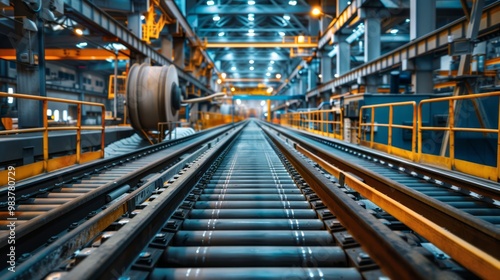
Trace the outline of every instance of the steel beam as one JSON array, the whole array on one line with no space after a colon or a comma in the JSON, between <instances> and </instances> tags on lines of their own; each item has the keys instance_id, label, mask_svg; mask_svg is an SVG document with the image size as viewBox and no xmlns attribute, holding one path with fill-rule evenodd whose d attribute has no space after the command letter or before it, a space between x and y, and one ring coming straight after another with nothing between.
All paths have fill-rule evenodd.
<instances>
[{"instance_id":1,"label":"steel beam","mask_svg":"<svg viewBox=\"0 0 500 280\"><path fill-rule=\"evenodd\" d=\"M121 43L133 52L139 53L147 57L151 58L151 60L161 65L171 65L174 63L160 54L152 47L144 42L138 37L131 32L124 26L109 15L97 7L96 5L89 1L75 0L64 0L65 6L65 14L72 18L73 18L80 22L83 22L99 30L105 34L113 36L119 39ZM191 83L203 91L210 94L214 91L208 88L198 80L186 72L182 68L177 67L178 74L180 78Z\"/></svg>"},{"instance_id":2,"label":"steel beam","mask_svg":"<svg viewBox=\"0 0 500 280\"><path fill-rule=\"evenodd\" d=\"M180 10L175 2L171 0L164 0L160 2L160 6L165 9L174 16L178 23L180 24L184 31L188 40L189 40L192 46L199 48L201 52L208 64L212 66L216 73L220 73L219 72L211 58L205 50L204 50L202 42L193 30Z\"/></svg>"},{"instance_id":3,"label":"steel beam","mask_svg":"<svg viewBox=\"0 0 500 280\"><path fill-rule=\"evenodd\" d=\"M206 44L206 48L251 48L249 47L256 48L274 48L278 47L285 48L316 48L318 44L314 43L304 43L282 42L209 42Z\"/></svg>"},{"instance_id":4,"label":"steel beam","mask_svg":"<svg viewBox=\"0 0 500 280\"><path fill-rule=\"evenodd\" d=\"M395 65L399 65L405 60L410 60L422 55L427 54L440 49L444 49L448 47L448 36L452 35L456 38L465 37L468 29L468 21L464 17L456 21L432 32L386 54L375 60L353 69L349 72L314 89L308 92L307 96L313 96L327 90L331 91L337 87L357 81L357 77L363 77L393 68ZM479 30L479 37L484 33L494 30L500 26L500 2L497 1L484 9L481 18L482 25Z\"/></svg>"},{"instance_id":5,"label":"steel beam","mask_svg":"<svg viewBox=\"0 0 500 280\"><path fill-rule=\"evenodd\" d=\"M98 60L115 59L115 55L112 51L103 49L45 49L45 60ZM16 60L16 51L13 49L2 49L0 53L0 58L8 60ZM130 56L130 50L125 50L118 53L118 60L128 60Z\"/></svg>"}]
</instances>

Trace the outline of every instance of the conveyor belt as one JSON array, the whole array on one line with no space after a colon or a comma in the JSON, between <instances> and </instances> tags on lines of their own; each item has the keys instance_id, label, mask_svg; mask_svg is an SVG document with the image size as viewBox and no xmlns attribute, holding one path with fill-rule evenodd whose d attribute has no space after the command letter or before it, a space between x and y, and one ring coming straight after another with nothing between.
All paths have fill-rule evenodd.
<instances>
[{"instance_id":1,"label":"conveyor belt","mask_svg":"<svg viewBox=\"0 0 500 280\"><path fill-rule=\"evenodd\" d=\"M167 248L159 264L152 275L152 279L175 279L195 276L199 279L253 279L264 276L268 279L282 279L292 277L304 278L314 276L329 279L335 277L345 279L357 279L361 277L355 269L347 267L347 260L344 251L334 243L333 238L294 182L278 156L264 137L263 132L252 122L242 133L217 170L212 176L188 217L183 223L181 230L176 233L172 245Z\"/></svg>"}]
</instances>

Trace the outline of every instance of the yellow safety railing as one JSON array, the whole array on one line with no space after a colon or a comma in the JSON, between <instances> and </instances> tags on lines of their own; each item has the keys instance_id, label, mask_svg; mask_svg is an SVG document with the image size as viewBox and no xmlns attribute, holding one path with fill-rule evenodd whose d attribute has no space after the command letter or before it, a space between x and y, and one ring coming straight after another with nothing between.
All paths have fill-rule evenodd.
<instances>
[{"instance_id":1,"label":"yellow safety railing","mask_svg":"<svg viewBox=\"0 0 500 280\"><path fill-rule=\"evenodd\" d=\"M104 157L105 133L105 105L98 103L88 102L46 97L22 94L11 94L4 92L0 92L0 97L8 97L16 99L21 99L36 100L42 102L42 116L40 116L43 121L43 127L35 128L16 129L10 130L0 131L0 135L18 134L25 133L42 132L43 154L43 160L35 163L15 167L16 173L16 180L22 180L46 172L48 172L75 164L78 164ZM49 131L76 131L76 154L54 158L49 158ZM77 106L77 114L76 125L72 126L65 126L49 127L49 123L46 114L49 102L56 102L60 103L73 104ZM84 130L101 130L101 149L98 151L82 153L81 148L81 132ZM101 126L82 126L82 105L101 107ZM0 172L0 186L7 184L7 174L8 170L4 170Z\"/></svg>"},{"instance_id":2,"label":"yellow safety railing","mask_svg":"<svg viewBox=\"0 0 500 280\"><path fill-rule=\"evenodd\" d=\"M303 130L329 137L342 140L343 138L343 111L337 108L336 109L301 112L286 113L281 115L281 125Z\"/></svg>"},{"instance_id":3,"label":"yellow safety railing","mask_svg":"<svg viewBox=\"0 0 500 280\"><path fill-rule=\"evenodd\" d=\"M410 101L406 102L402 102L371 105L361 106L359 116L358 136L360 139L360 144L375 149L387 152L387 153L397 155L412 160L416 160L417 115L416 101ZM411 151L393 146L393 128L411 130L412 139L411 140ZM394 107L409 107L412 111L413 121L411 125L394 124ZM387 144L375 142L375 133L376 127L387 127L388 132L387 139ZM388 109L389 111L387 123L380 122L379 118L377 124L375 121L376 109ZM370 110L370 120L363 122L363 112ZM367 140L368 133L362 133L364 132L369 132L370 138Z\"/></svg>"},{"instance_id":4,"label":"yellow safety railing","mask_svg":"<svg viewBox=\"0 0 500 280\"><path fill-rule=\"evenodd\" d=\"M499 107L500 105L500 92L492 92L490 93L465 95L431 99L421 101L418 108L418 120L419 124L418 131L418 158L419 162L424 163L436 164L443 167L496 181L500 180L500 114L497 110L497 115L498 121L497 128L484 128L484 124L479 117L479 121L483 128L460 127L455 127L455 115L458 101L465 100L469 100L473 102L476 111L478 110L476 101L480 98L498 96ZM496 166L490 166L476 163L455 158L455 132L469 132L482 133L486 135L496 134L497 144ZM422 105L438 102L448 102L448 115L447 126L442 127L424 126L422 120ZM442 131L444 134L442 145L448 145L444 151L448 150L448 156L442 153L439 155L428 154L423 152L422 135L424 131Z\"/></svg>"},{"instance_id":5,"label":"yellow safety railing","mask_svg":"<svg viewBox=\"0 0 500 280\"><path fill-rule=\"evenodd\" d=\"M234 117L231 115L224 114L211 112L199 112L199 117L198 121L197 130L201 130L206 129L217 126L233 122L237 122L241 121L245 118L244 117L235 115Z\"/></svg>"}]
</instances>

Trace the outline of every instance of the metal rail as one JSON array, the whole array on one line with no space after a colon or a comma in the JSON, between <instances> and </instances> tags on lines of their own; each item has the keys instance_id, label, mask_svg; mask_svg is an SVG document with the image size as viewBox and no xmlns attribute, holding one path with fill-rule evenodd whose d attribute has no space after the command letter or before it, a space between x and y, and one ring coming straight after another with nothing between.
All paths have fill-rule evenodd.
<instances>
[{"instance_id":1,"label":"metal rail","mask_svg":"<svg viewBox=\"0 0 500 280\"><path fill-rule=\"evenodd\" d=\"M439 268L350 198L337 186L316 170L274 133L265 132L274 144L269 144L254 124L249 124L237 139L233 134L202 156L192 165L197 167L186 170L134 218L130 221L68 273L66 277L77 279L88 279L117 277L123 275L156 279L175 279L179 277L215 277L219 279L252 278L281 279L288 277L313 277L328 278L341 275L350 279L359 279L364 268L362 264L358 267L345 259L352 247L348 244L342 249L333 239L353 233L364 248L370 247L370 255L382 264L383 271L392 277L409 279L444 278L457 277L453 273ZM356 257L368 260L363 250L354 248L352 262L361 262ZM349 233L341 226L325 231L324 225L335 225L337 219L347 226ZM377 266L368 261L370 269L377 271ZM274 154L271 149L282 152L286 157ZM323 203L327 204L332 211L324 209ZM326 220L318 220L316 214ZM316 193L323 199L318 201Z\"/></svg>"},{"instance_id":2,"label":"metal rail","mask_svg":"<svg viewBox=\"0 0 500 280\"><path fill-rule=\"evenodd\" d=\"M77 223L87 215L94 216L94 212L116 197L124 193L147 175L164 169L166 165L171 164L181 156L198 147L208 139L213 138L229 130L232 126L226 126L189 136L181 139L145 148L137 152L82 166L73 170L65 171L65 175L55 174L50 176L46 179L35 180L16 186L16 205L22 205L26 203L34 203L35 205L24 205L32 210L19 210L14 213L20 215L16 229L16 250L19 255L30 252L61 232L69 228L73 223ZM7 241L9 233L1 232L0 237L1 249L6 251L9 245ZM41 196L41 200L46 200L48 204L37 205L37 198ZM2 196L7 196L7 187L1 191ZM65 189L63 193L52 194L52 190L61 191ZM2 208L2 216L6 210L7 203ZM36 232L37 238L32 238L32 233ZM89 183L80 181L88 178ZM30 220L21 224L21 220ZM121 171L123 165L125 170ZM2 260L7 256L3 255Z\"/></svg>"},{"instance_id":3,"label":"metal rail","mask_svg":"<svg viewBox=\"0 0 500 280\"><path fill-rule=\"evenodd\" d=\"M407 181L420 173L426 174L422 178L439 178L441 184L446 183L465 188L481 189L481 193L492 199L499 199L500 189L492 187L491 184L485 186L476 181L462 177L433 170L410 163L401 161L395 158L391 158L387 155L378 157L380 154L362 150L352 145L348 145L350 153L354 152L355 156L346 155L332 152L333 150L320 142L311 142L312 138L322 138L324 143L332 143L333 140L312 135L308 137L300 136L308 133L292 133L281 128L273 127L280 133L312 153L342 170L350 173L362 179L364 183L405 205L412 210L426 217L433 222L452 232L464 240L497 259L500 259L500 234L499 230L495 225L456 208L462 203L456 203L457 207L446 204L446 201L442 202L406 185L423 184L420 177L415 178L413 184ZM397 169L409 170L411 175L401 178L402 183L389 178L391 173L385 173L375 170L373 163L365 167L359 157L363 154L371 161L375 160L389 164ZM477 202L470 201L472 206ZM449 178L449 180L442 179L444 177Z\"/></svg>"}]
</instances>

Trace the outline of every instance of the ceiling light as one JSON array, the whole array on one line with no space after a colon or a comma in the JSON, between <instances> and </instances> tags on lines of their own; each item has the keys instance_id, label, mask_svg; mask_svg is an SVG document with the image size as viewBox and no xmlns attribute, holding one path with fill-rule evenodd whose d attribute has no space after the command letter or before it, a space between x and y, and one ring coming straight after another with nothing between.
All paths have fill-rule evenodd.
<instances>
[{"instance_id":1,"label":"ceiling light","mask_svg":"<svg viewBox=\"0 0 500 280\"><path fill-rule=\"evenodd\" d=\"M213 21L219 21L220 20L220 16L218 15L214 15L213 17Z\"/></svg>"},{"instance_id":2,"label":"ceiling light","mask_svg":"<svg viewBox=\"0 0 500 280\"><path fill-rule=\"evenodd\" d=\"M304 43L305 39L306 38L302 35L299 35L298 38L298 43Z\"/></svg>"},{"instance_id":3,"label":"ceiling light","mask_svg":"<svg viewBox=\"0 0 500 280\"><path fill-rule=\"evenodd\" d=\"M282 37L285 36L285 32L280 31L280 32L277 33Z\"/></svg>"},{"instance_id":4,"label":"ceiling light","mask_svg":"<svg viewBox=\"0 0 500 280\"><path fill-rule=\"evenodd\" d=\"M236 69L235 65L234 67L233 65L231 68L232 71L235 71Z\"/></svg>"},{"instance_id":5,"label":"ceiling light","mask_svg":"<svg viewBox=\"0 0 500 280\"><path fill-rule=\"evenodd\" d=\"M320 74L317 76L321 79L322 78L322 74Z\"/></svg>"},{"instance_id":6,"label":"ceiling light","mask_svg":"<svg viewBox=\"0 0 500 280\"><path fill-rule=\"evenodd\" d=\"M254 60L249 60L249 64L254 64Z\"/></svg>"},{"instance_id":7,"label":"ceiling light","mask_svg":"<svg viewBox=\"0 0 500 280\"><path fill-rule=\"evenodd\" d=\"M295 6L297 3L297 1L289 1L288 4L292 6Z\"/></svg>"},{"instance_id":8,"label":"ceiling light","mask_svg":"<svg viewBox=\"0 0 500 280\"><path fill-rule=\"evenodd\" d=\"M143 15L140 16L141 21L145 20L145 16Z\"/></svg>"},{"instance_id":9,"label":"ceiling light","mask_svg":"<svg viewBox=\"0 0 500 280\"><path fill-rule=\"evenodd\" d=\"M210 0L211 1L207 1L207 5L210 6L214 5L215 4L214 1Z\"/></svg>"},{"instance_id":10,"label":"ceiling light","mask_svg":"<svg viewBox=\"0 0 500 280\"><path fill-rule=\"evenodd\" d=\"M408 18L404 21L407 23L411 22L410 21L410 19Z\"/></svg>"},{"instance_id":11,"label":"ceiling light","mask_svg":"<svg viewBox=\"0 0 500 280\"><path fill-rule=\"evenodd\" d=\"M253 34L254 33L254 29L250 29L249 28L248 33Z\"/></svg>"},{"instance_id":12,"label":"ceiling light","mask_svg":"<svg viewBox=\"0 0 500 280\"><path fill-rule=\"evenodd\" d=\"M270 71L274 70L273 69L273 67L269 66L268 69Z\"/></svg>"},{"instance_id":13,"label":"ceiling light","mask_svg":"<svg viewBox=\"0 0 500 280\"><path fill-rule=\"evenodd\" d=\"M273 87L268 87L267 92L269 94L273 92Z\"/></svg>"},{"instance_id":14,"label":"ceiling light","mask_svg":"<svg viewBox=\"0 0 500 280\"><path fill-rule=\"evenodd\" d=\"M337 78L339 77L339 74L335 73L337 74L334 74L334 77Z\"/></svg>"},{"instance_id":15,"label":"ceiling light","mask_svg":"<svg viewBox=\"0 0 500 280\"><path fill-rule=\"evenodd\" d=\"M227 75L226 73L221 73L222 80L223 79L225 79Z\"/></svg>"},{"instance_id":16,"label":"ceiling light","mask_svg":"<svg viewBox=\"0 0 500 280\"><path fill-rule=\"evenodd\" d=\"M225 35L225 32L220 32L219 31L218 36L221 37Z\"/></svg>"},{"instance_id":17,"label":"ceiling light","mask_svg":"<svg viewBox=\"0 0 500 280\"><path fill-rule=\"evenodd\" d=\"M231 87L231 91L234 92L235 91L235 87Z\"/></svg>"},{"instance_id":18,"label":"ceiling light","mask_svg":"<svg viewBox=\"0 0 500 280\"><path fill-rule=\"evenodd\" d=\"M222 82L223 81L219 78L218 80L217 78L217 84L221 84Z\"/></svg>"},{"instance_id":19,"label":"ceiling light","mask_svg":"<svg viewBox=\"0 0 500 280\"><path fill-rule=\"evenodd\" d=\"M237 105L241 105L241 99L236 99L236 103Z\"/></svg>"},{"instance_id":20,"label":"ceiling light","mask_svg":"<svg viewBox=\"0 0 500 280\"><path fill-rule=\"evenodd\" d=\"M391 29L390 32L392 34L396 34L400 31L397 29Z\"/></svg>"},{"instance_id":21,"label":"ceiling light","mask_svg":"<svg viewBox=\"0 0 500 280\"><path fill-rule=\"evenodd\" d=\"M289 19L290 21L290 16L288 15L284 15L283 18L288 21Z\"/></svg>"},{"instance_id":22,"label":"ceiling light","mask_svg":"<svg viewBox=\"0 0 500 280\"><path fill-rule=\"evenodd\" d=\"M316 7L312 9L311 14L314 16L318 16L322 13L320 9L317 7Z\"/></svg>"},{"instance_id":23,"label":"ceiling light","mask_svg":"<svg viewBox=\"0 0 500 280\"><path fill-rule=\"evenodd\" d=\"M271 75L268 71L266 74L267 77L270 77Z\"/></svg>"},{"instance_id":24,"label":"ceiling light","mask_svg":"<svg viewBox=\"0 0 500 280\"><path fill-rule=\"evenodd\" d=\"M279 79L282 77L281 74L277 73L279 74L276 74L276 78Z\"/></svg>"},{"instance_id":25,"label":"ceiling light","mask_svg":"<svg viewBox=\"0 0 500 280\"><path fill-rule=\"evenodd\" d=\"M272 61L271 59L270 64L274 64L275 63L273 59Z\"/></svg>"},{"instance_id":26,"label":"ceiling light","mask_svg":"<svg viewBox=\"0 0 500 280\"><path fill-rule=\"evenodd\" d=\"M83 48L87 46L89 44L86 42L81 42L77 44L76 43L76 47L81 48Z\"/></svg>"},{"instance_id":27,"label":"ceiling light","mask_svg":"<svg viewBox=\"0 0 500 280\"><path fill-rule=\"evenodd\" d=\"M248 20L250 21L254 21L254 14L250 13L249 15L248 13Z\"/></svg>"},{"instance_id":28,"label":"ceiling light","mask_svg":"<svg viewBox=\"0 0 500 280\"><path fill-rule=\"evenodd\" d=\"M253 68L255 67L251 66L250 65L249 70L253 71L255 69Z\"/></svg>"},{"instance_id":29,"label":"ceiling light","mask_svg":"<svg viewBox=\"0 0 500 280\"><path fill-rule=\"evenodd\" d=\"M351 5L351 1L347 1L347 5Z\"/></svg>"},{"instance_id":30,"label":"ceiling light","mask_svg":"<svg viewBox=\"0 0 500 280\"><path fill-rule=\"evenodd\" d=\"M248 3L247 1L248 5L255 5L255 1L248 1Z\"/></svg>"},{"instance_id":31,"label":"ceiling light","mask_svg":"<svg viewBox=\"0 0 500 280\"><path fill-rule=\"evenodd\" d=\"M76 28L74 31L76 34L80 36L83 35L83 30L79 28Z\"/></svg>"}]
</instances>

